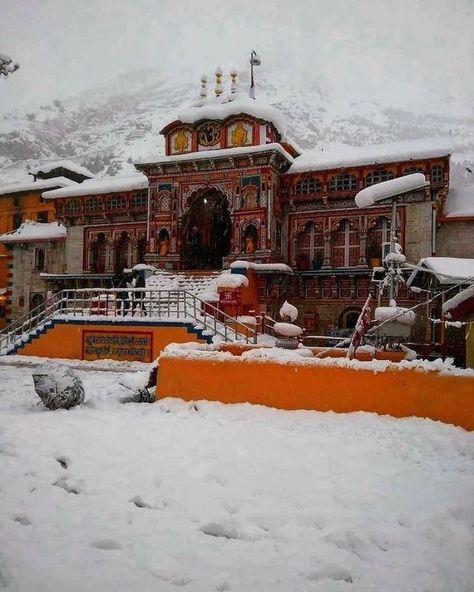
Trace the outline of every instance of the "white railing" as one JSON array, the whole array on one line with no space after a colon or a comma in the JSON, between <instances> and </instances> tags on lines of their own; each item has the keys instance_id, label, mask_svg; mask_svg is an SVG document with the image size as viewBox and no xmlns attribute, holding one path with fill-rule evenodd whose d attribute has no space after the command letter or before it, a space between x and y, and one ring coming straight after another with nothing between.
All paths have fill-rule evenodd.
<instances>
[{"instance_id":1,"label":"white railing","mask_svg":"<svg viewBox=\"0 0 474 592\"><path fill-rule=\"evenodd\" d=\"M192 322L199 328L226 341L256 342L257 331L220 310L216 307L185 290L161 290L144 288L124 289L91 289L63 290L44 303L10 324L0 332L0 354L6 354L27 340L31 334L38 331L54 318L108 318L113 317L116 322L140 319L147 322L169 319Z\"/></svg>"}]
</instances>

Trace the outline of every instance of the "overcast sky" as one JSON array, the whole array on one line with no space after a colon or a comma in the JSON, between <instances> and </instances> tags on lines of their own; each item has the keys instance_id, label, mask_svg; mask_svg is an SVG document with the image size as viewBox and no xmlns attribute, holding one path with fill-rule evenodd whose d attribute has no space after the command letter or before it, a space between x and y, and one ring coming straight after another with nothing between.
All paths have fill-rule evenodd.
<instances>
[{"instance_id":1,"label":"overcast sky","mask_svg":"<svg viewBox=\"0 0 474 592\"><path fill-rule=\"evenodd\" d=\"M287 72L302 84L321 83L322 87L360 97L373 97L397 104L404 99L422 102L433 93L469 107L474 94L474 0L238 0L1 0L0 52L9 54L21 63L21 69L6 79L0 80L0 112L25 103L38 104L56 98L61 98L104 83L119 73L141 68L160 68L167 75L178 79L212 71L216 66L244 68L250 49L255 48L261 54L267 71Z\"/></svg>"}]
</instances>

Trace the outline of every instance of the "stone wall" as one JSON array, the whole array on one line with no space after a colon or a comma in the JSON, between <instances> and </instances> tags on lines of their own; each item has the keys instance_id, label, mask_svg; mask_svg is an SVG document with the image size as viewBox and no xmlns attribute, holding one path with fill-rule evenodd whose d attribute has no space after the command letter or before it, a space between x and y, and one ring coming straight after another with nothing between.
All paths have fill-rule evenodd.
<instances>
[{"instance_id":1,"label":"stone wall","mask_svg":"<svg viewBox=\"0 0 474 592\"><path fill-rule=\"evenodd\" d=\"M31 299L34 294L41 294L44 298L46 295L46 284L41 275L43 273L62 273L64 265L64 258L65 242L42 242L40 243L33 243L26 245L16 244L13 249L13 267L15 271L11 279L11 297L10 318L13 320L27 313L30 309ZM44 249L45 255L45 261L44 268L40 270L35 268L35 253L37 249Z\"/></svg>"},{"instance_id":2,"label":"stone wall","mask_svg":"<svg viewBox=\"0 0 474 592\"><path fill-rule=\"evenodd\" d=\"M463 221L461 222L454 222L444 223L438 228L436 238L436 256L445 257L474 258L474 221Z\"/></svg>"},{"instance_id":3,"label":"stone wall","mask_svg":"<svg viewBox=\"0 0 474 592\"><path fill-rule=\"evenodd\" d=\"M405 226L405 246L404 253L408 262L418 262L420 258L432 256L432 202L423 202L421 203L408 204L406 207Z\"/></svg>"},{"instance_id":4,"label":"stone wall","mask_svg":"<svg viewBox=\"0 0 474 592\"><path fill-rule=\"evenodd\" d=\"M67 236L65 257L66 273L71 274L78 274L83 272L83 256L84 234L84 226L72 226L67 228ZM84 266L85 268L85 261Z\"/></svg>"}]
</instances>

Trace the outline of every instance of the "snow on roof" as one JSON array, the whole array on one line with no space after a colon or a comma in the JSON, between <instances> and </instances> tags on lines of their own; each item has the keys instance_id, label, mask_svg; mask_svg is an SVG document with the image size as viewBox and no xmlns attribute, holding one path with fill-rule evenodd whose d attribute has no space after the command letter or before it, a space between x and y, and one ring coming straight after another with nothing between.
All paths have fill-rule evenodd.
<instances>
[{"instance_id":1,"label":"snow on roof","mask_svg":"<svg viewBox=\"0 0 474 592\"><path fill-rule=\"evenodd\" d=\"M57 240L66 238L66 228L58 222L44 223L28 220L27 220L21 224L19 228L14 231L4 234L0 236L0 242L5 243L25 242L47 240Z\"/></svg>"},{"instance_id":2,"label":"snow on roof","mask_svg":"<svg viewBox=\"0 0 474 592\"><path fill-rule=\"evenodd\" d=\"M253 99L243 92L238 92L234 93L224 93L218 97L213 95L197 101L187 108L178 113L178 120L184 123L193 124L203 119L222 120L233 115L245 114L273 123L280 133L284 134L286 127L286 122L281 112L273 106L261 99Z\"/></svg>"},{"instance_id":3,"label":"snow on roof","mask_svg":"<svg viewBox=\"0 0 474 592\"><path fill-rule=\"evenodd\" d=\"M433 272L436 277L441 284L453 284L466 280L466 282L474 282L474 259L439 257L428 257L420 260L418 265L425 267Z\"/></svg>"},{"instance_id":4,"label":"snow on roof","mask_svg":"<svg viewBox=\"0 0 474 592\"><path fill-rule=\"evenodd\" d=\"M75 163L69 160L61 160L59 161L49 162L41 165L32 172L36 175L38 172L47 173L57 168L64 168L76 173L86 176L90 178L94 178L96 176L86 168Z\"/></svg>"},{"instance_id":5,"label":"snow on roof","mask_svg":"<svg viewBox=\"0 0 474 592\"><path fill-rule=\"evenodd\" d=\"M30 181L22 183L13 183L5 185L0 185L0 195L22 192L26 192L41 191L45 189L56 187L65 187L79 185L78 183L61 176L48 179L35 181Z\"/></svg>"},{"instance_id":6,"label":"snow on roof","mask_svg":"<svg viewBox=\"0 0 474 592\"><path fill-rule=\"evenodd\" d=\"M287 174L316 170L324 170L347 167L403 161L417 160L450 155L454 149L448 140L433 138L427 138L420 140L408 140L403 142L379 144L367 146L340 148L336 150L322 151L309 151L298 157L288 171Z\"/></svg>"},{"instance_id":7,"label":"snow on roof","mask_svg":"<svg viewBox=\"0 0 474 592\"><path fill-rule=\"evenodd\" d=\"M427 185L425 175L421 173L412 174L378 183L361 190L355 197L355 201L359 209L373 205L375 202L421 188Z\"/></svg>"},{"instance_id":8,"label":"snow on roof","mask_svg":"<svg viewBox=\"0 0 474 592\"><path fill-rule=\"evenodd\" d=\"M252 269L256 271L269 271L282 272L293 273L292 268L285 264L281 263L270 263L264 264L260 263L256 263L243 260L237 260L230 264L231 269Z\"/></svg>"},{"instance_id":9,"label":"snow on roof","mask_svg":"<svg viewBox=\"0 0 474 592\"><path fill-rule=\"evenodd\" d=\"M466 217L474 217L474 185L462 186L450 187L447 199L444 206L444 214L447 218Z\"/></svg>"},{"instance_id":10,"label":"snow on roof","mask_svg":"<svg viewBox=\"0 0 474 592\"><path fill-rule=\"evenodd\" d=\"M50 191L43 193L44 198L49 199L96 194L101 194L146 189L148 186L148 180L146 176L138 172L136 175L124 177L109 177L98 179L87 180L80 184L76 184L72 187Z\"/></svg>"},{"instance_id":11,"label":"snow on roof","mask_svg":"<svg viewBox=\"0 0 474 592\"><path fill-rule=\"evenodd\" d=\"M442 309L443 315L455 308L469 299L474 297L474 284L469 286L448 300L443 304Z\"/></svg>"},{"instance_id":12,"label":"snow on roof","mask_svg":"<svg viewBox=\"0 0 474 592\"><path fill-rule=\"evenodd\" d=\"M293 162L293 157L278 143L270 143L262 145L237 147L215 150L208 150L167 156L159 155L155 157L149 157L136 161L136 164L167 163L186 161L191 161L209 158L222 158L232 156L236 156L259 152L264 152L274 150L279 151L288 161Z\"/></svg>"}]
</instances>

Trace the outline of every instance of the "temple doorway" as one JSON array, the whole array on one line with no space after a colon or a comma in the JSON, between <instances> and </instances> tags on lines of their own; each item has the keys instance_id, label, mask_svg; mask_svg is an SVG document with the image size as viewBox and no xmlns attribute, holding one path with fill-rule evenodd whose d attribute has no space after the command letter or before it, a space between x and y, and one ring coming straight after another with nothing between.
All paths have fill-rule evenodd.
<instances>
[{"instance_id":1,"label":"temple doorway","mask_svg":"<svg viewBox=\"0 0 474 592\"><path fill-rule=\"evenodd\" d=\"M210 190L195 198L187 213L183 218L183 246L181 255L184 269L217 269L222 267L222 258L229 255L231 243L231 220L226 197L220 192L216 190Z\"/></svg>"}]
</instances>

